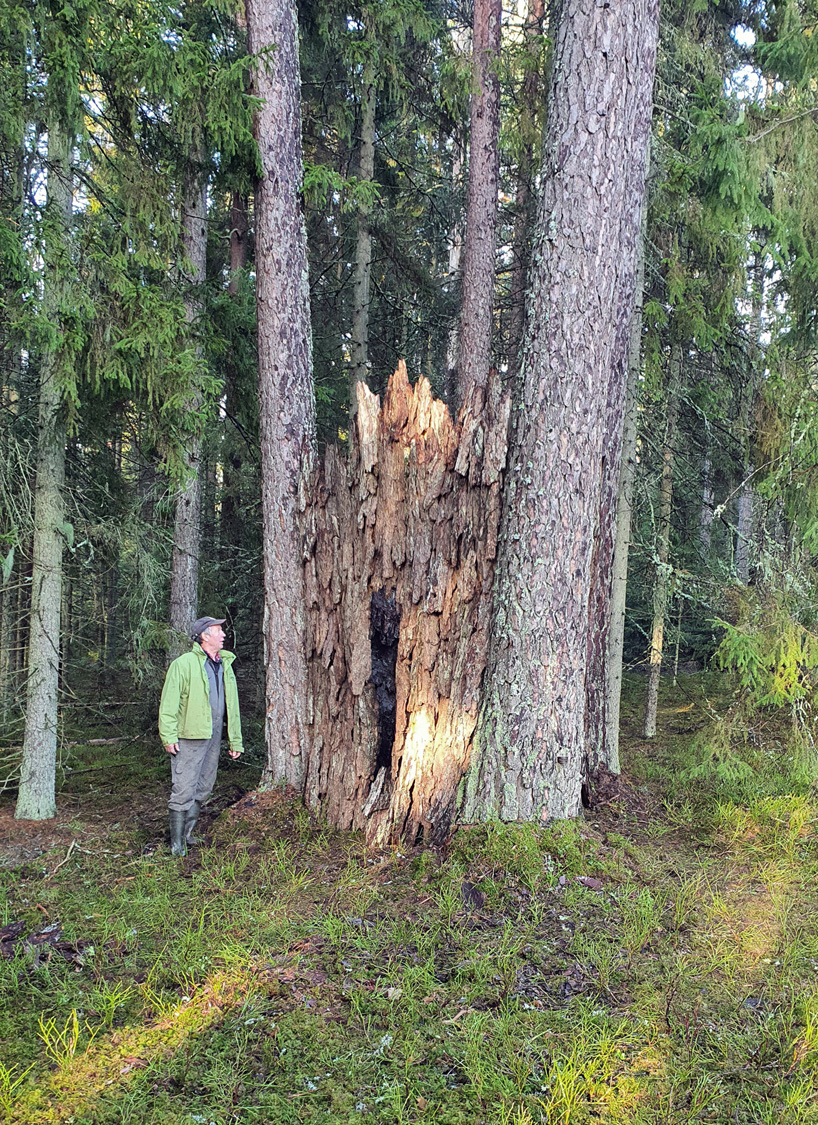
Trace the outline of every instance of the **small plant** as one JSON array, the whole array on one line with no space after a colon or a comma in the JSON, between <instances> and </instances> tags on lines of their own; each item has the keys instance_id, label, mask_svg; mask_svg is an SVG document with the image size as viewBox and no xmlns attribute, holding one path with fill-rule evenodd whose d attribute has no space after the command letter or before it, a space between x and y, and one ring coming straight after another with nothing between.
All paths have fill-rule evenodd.
<instances>
[{"instance_id":1,"label":"small plant","mask_svg":"<svg viewBox=\"0 0 818 1125\"><path fill-rule=\"evenodd\" d=\"M131 985L126 985L118 981L112 984L104 980L100 987L90 994L89 999L93 1008L99 1015L105 1028L111 1029L118 1009L125 1007L129 1001L136 993L136 989Z\"/></svg>"},{"instance_id":2,"label":"small plant","mask_svg":"<svg viewBox=\"0 0 818 1125\"><path fill-rule=\"evenodd\" d=\"M59 1069L65 1069L77 1052L82 1031L77 1010L73 1007L62 1028L54 1017L46 1021L41 1014L39 1021L39 1034L45 1046L46 1053L57 1065ZM96 1033L86 1022L83 1026L89 1035L87 1047L91 1043Z\"/></svg>"},{"instance_id":3,"label":"small plant","mask_svg":"<svg viewBox=\"0 0 818 1125\"><path fill-rule=\"evenodd\" d=\"M681 884L676 894L673 904L673 928L677 932L689 925L695 912L695 905L700 897L701 887L701 876L697 875Z\"/></svg>"},{"instance_id":4,"label":"small plant","mask_svg":"<svg viewBox=\"0 0 818 1125\"><path fill-rule=\"evenodd\" d=\"M640 951L660 927L666 897L662 893L653 894L649 888L645 887L637 892L631 889L620 898L620 906L622 910L622 936L624 948L632 955Z\"/></svg>"},{"instance_id":5,"label":"small plant","mask_svg":"<svg viewBox=\"0 0 818 1125\"><path fill-rule=\"evenodd\" d=\"M33 1062L24 1072L17 1074L17 1067L7 1067L0 1061L0 1105L7 1113L11 1113L15 1100L15 1093L34 1066Z\"/></svg>"}]
</instances>

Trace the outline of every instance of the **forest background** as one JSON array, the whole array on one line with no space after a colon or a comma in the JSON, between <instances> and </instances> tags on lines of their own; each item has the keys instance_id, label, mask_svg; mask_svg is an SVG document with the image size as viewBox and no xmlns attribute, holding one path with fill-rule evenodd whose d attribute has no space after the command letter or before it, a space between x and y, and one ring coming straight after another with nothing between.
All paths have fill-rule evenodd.
<instances>
[{"instance_id":1,"label":"forest background","mask_svg":"<svg viewBox=\"0 0 818 1125\"><path fill-rule=\"evenodd\" d=\"M130 699L148 731L167 659L197 612L227 615L240 664L245 715L266 713L264 776L294 781L343 828L383 814L378 832L432 836L454 816L398 804L397 762L382 745L394 737L396 604L370 602L365 622L368 674L350 700L349 728L370 738L353 797L337 798L339 779L275 761L282 740L269 723L279 689L265 657L264 483L272 478L259 410L256 292L260 271L256 200L264 159L252 132L261 105L248 52L246 16L227 3L8 4L4 7L0 89L2 380L0 675L4 787L17 786L26 754L38 763L17 815L51 816L65 718L74 710ZM710 740L700 768L734 773L769 709L787 709L789 750L812 769L816 509L815 387L818 60L814 35L818 14L810 3L672 3L661 14L623 455L612 581L627 586L627 609L608 643L606 746L596 762L576 764L584 782L599 762L617 772L618 662L646 672L646 735L655 733L659 669L735 668L743 691ZM415 390L397 381L394 396L423 395L421 377L454 409L463 396L465 359L484 349L492 410L520 396L529 254L549 173L542 163L554 47L571 5L391 2L298 8L303 180L311 339L304 356L314 392L316 443L354 460L361 380L387 404L387 380L402 360ZM467 219L482 176L491 202L491 284L477 283ZM495 125L480 141L494 156L484 165L475 159L480 102L496 98ZM500 35L499 46L482 39L481 13ZM463 771L445 783L456 793ZM493 500L473 500L484 515Z\"/></svg>"}]
</instances>

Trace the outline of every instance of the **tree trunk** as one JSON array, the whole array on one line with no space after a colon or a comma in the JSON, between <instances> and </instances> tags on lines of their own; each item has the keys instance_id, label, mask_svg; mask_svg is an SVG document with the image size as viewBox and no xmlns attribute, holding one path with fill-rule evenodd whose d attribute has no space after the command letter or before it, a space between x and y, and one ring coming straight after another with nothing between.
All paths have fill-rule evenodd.
<instances>
[{"instance_id":1,"label":"tree trunk","mask_svg":"<svg viewBox=\"0 0 818 1125\"><path fill-rule=\"evenodd\" d=\"M262 100L255 126L263 175L256 188L256 242L262 509L264 536L264 565L267 765L262 782L286 781L299 787L303 781L307 748L307 673L302 548L296 524L297 511L303 510L307 499L300 487L302 471L311 472L315 442L315 428L306 237L299 199L303 172L297 18L293 0L248 0L246 7L251 53L254 57L254 95Z\"/></svg>"},{"instance_id":2,"label":"tree trunk","mask_svg":"<svg viewBox=\"0 0 818 1125\"><path fill-rule=\"evenodd\" d=\"M323 810L334 826L364 829L371 843L422 838L438 844L447 838L456 806L458 788L469 761L485 663L510 402L502 393L496 373L487 389L473 386L455 424L445 403L434 399L425 377L411 388L402 362L390 381L383 405L361 383L358 387L359 403L348 461L332 446L307 491L313 501L304 516L309 675L310 754L305 787L307 804Z\"/></svg>"},{"instance_id":3,"label":"tree trunk","mask_svg":"<svg viewBox=\"0 0 818 1125\"><path fill-rule=\"evenodd\" d=\"M643 210L635 280L635 304L630 333L621 461L617 498L611 585L611 623L608 647L606 693L607 707L605 739L598 758L614 773L620 773L619 746L619 733L628 568L633 500L637 461L637 407L639 384L642 368L642 317L644 298L646 223L647 205Z\"/></svg>"},{"instance_id":4,"label":"tree trunk","mask_svg":"<svg viewBox=\"0 0 818 1125\"><path fill-rule=\"evenodd\" d=\"M457 207L450 224L448 242L449 246L446 282L446 287L452 313L456 312L459 303L461 283L461 263L463 243L462 218ZM453 315L447 335L446 364L445 379L446 399L454 411L458 399L457 380L457 366L459 323L459 316ZM452 139L453 147L451 178L451 194L454 200L459 197L463 167L463 142L458 129Z\"/></svg>"},{"instance_id":5,"label":"tree trunk","mask_svg":"<svg viewBox=\"0 0 818 1125\"><path fill-rule=\"evenodd\" d=\"M500 49L502 8L501 0L474 0L473 85L471 98L468 194L463 262L461 320L458 348L458 392L460 401L464 401L471 386L486 387L489 378L494 302L495 265L495 237L499 175L500 90L497 69Z\"/></svg>"},{"instance_id":6,"label":"tree trunk","mask_svg":"<svg viewBox=\"0 0 818 1125\"><path fill-rule=\"evenodd\" d=\"M169 620L178 637L170 655L177 655L183 650L182 635L187 635L197 615L201 508L201 434L197 424L188 437L185 458L187 477L176 498L171 570ZM193 344L203 306L200 289L204 284L206 272L207 226L207 178L202 169L202 155L200 144L192 157L195 162L189 172L184 186L182 204L182 239L187 265L184 279L188 287L188 294L185 301L187 322L190 327L190 341L195 347L199 361L203 362L200 344ZM202 395L195 388L189 406L191 413L198 414L202 407Z\"/></svg>"},{"instance_id":7,"label":"tree trunk","mask_svg":"<svg viewBox=\"0 0 818 1125\"><path fill-rule=\"evenodd\" d=\"M629 337L632 316L658 22L658 0L635 0L602 6L594 0L565 0L556 32L544 156L544 187L534 242L520 400L515 411L513 447L506 484L486 689L462 807L463 819L546 820L579 812L591 711L598 729L605 729L605 698L594 686L605 683L616 492L619 472Z\"/></svg>"},{"instance_id":8,"label":"tree trunk","mask_svg":"<svg viewBox=\"0 0 818 1125\"><path fill-rule=\"evenodd\" d=\"M230 347L225 362L225 452L223 464L223 486L221 492L221 516L220 537L224 557L232 556L236 549L241 547L243 538L243 521L240 510L244 439L236 433L236 421L240 413L240 372L234 349ZM235 191L231 198L230 227L230 272L227 290L233 299L238 299L240 279L247 266L247 241L248 229L247 198Z\"/></svg>"},{"instance_id":9,"label":"tree trunk","mask_svg":"<svg viewBox=\"0 0 818 1125\"><path fill-rule=\"evenodd\" d=\"M752 320L755 336L747 381L742 390L740 408L741 435L744 447L743 480L738 496L736 534L735 562L736 576L739 582L746 586L749 582L750 562L750 550L754 535L754 503L755 489L753 481L754 469L751 456L752 422L753 409L763 369L763 353L761 341L763 328L764 290L764 249L755 252L753 271L752 308Z\"/></svg>"},{"instance_id":10,"label":"tree trunk","mask_svg":"<svg viewBox=\"0 0 818 1125\"><path fill-rule=\"evenodd\" d=\"M356 251L353 284L353 310L351 330L350 413L350 418L354 417L357 406L357 382L368 383L369 362L368 353L370 286L372 251L372 237L370 227L371 206L360 203L358 210ZM359 158L359 180L370 182L374 179L376 90L373 65L368 61L364 69L361 109L361 128Z\"/></svg>"},{"instance_id":11,"label":"tree trunk","mask_svg":"<svg viewBox=\"0 0 818 1125\"><path fill-rule=\"evenodd\" d=\"M27 706L19 791L15 814L17 819L42 820L56 815L55 790L57 743L62 561L65 530L62 493L65 479L66 430L59 376L57 348L52 344L42 352L39 385L39 419L36 474L31 609L27 678ZM60 121L58 113L53 113L49 124L47 210L52 239L43 285L43 317L46 322L57 326L68 303L67 246L72 216L72 139Z\"/></svg>"},{"instance_id":12,"label":"tree trunk","mask_svg":"<svg viewBox=\"0 0 818 1125\"><path fill-rule=\"evenodd\" d=\"M702 499L700 515L699 534L700 552L705 558L709 553L711 546L712 527L714 516L714 502L715 498L712 475L712 464L708 451L703 459L702 466ZM708 440L707 435L704 440Z\"/></svg>"},{"instance_id":13,"label":"tree trunk","mask_svg":"<svg viewBox=\"0 0 818 1125\"><path fill-rule=\"evenodd\" d=\"M9 719L14 695L15 679L14 647L15 621L18 610L18 593L19 585L15 574L0 588L0 729L4 728Z\"/></svg>"},{"instance_id":14,"label":"tree trunk","mask_svg":"<svg viewBox=\"0 0 818 1125\"><path fill-rule=\"evenodd\" d=\"M653 599L653 613L644 734L647 739L655 736L658 705L658 696L663 654L664 630L668 604L669 580L668 566L670 543L676 428L679 406L681 358L681 347L675 343L671 351L667 417L660 487L659 508L656 536L656 560Z\"/></svg>"},{"instance_id":15,"label":"tree trunk","mask_svg":"<svg viewBox=\"0 0 818 1125\"><path fill-rule=\"evenodd\" d=\"M540 100L540 67L529 60L527 72L521 86L520 97L519 129L524 139L518 166L512 250L512 265L510 277L509 376L513 384L519 375L524 323L526 286L529 264L533 202L532 182L534 174L537 112ZM536 41L542 38L545 9L545 0L529 0L525 31L527 45L536 59Z\"/></svg>"}]
</instances>

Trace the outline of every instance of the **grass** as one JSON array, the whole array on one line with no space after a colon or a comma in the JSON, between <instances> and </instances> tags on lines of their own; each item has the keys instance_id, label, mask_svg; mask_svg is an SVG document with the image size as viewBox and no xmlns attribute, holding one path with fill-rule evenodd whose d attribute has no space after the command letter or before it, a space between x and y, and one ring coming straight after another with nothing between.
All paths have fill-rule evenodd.
<instances>
[{"instance_id":1,"label":"grass","mask_svg":"<svg viewBox=\"0 0 818 1125\"><path fill-rule=\"evenodd\" d=\"M648 746L631 733L624 745L630 787L622 801L579 822L546 827L492 824L458 832L447 852L368 854L357 836L329 831L283 793L259 795L207 824L208 843L184 861L173 861L161 845L164 763L146 765L145 747L134 745L114 786L85 773L81 751L59 803L69 808L54 848L0 871L0 924L22 922L28 935L59 919L63 948L17 942L12 957L0 960L0 1113L18 1125L133 1123L437 1123L441 1125L658 1125L703 1122L743 1125L818 1123L818 807L808 788L787 789L780 762L731 788L703 777L704 707L697 731L687 698L666 689L661 738ZM253 781L229 766L220 777L222 804ZM696 785L678 785L690 768L699 769ZM673 730L681 705L685 732Z\"/></svg>"}]
</instances>

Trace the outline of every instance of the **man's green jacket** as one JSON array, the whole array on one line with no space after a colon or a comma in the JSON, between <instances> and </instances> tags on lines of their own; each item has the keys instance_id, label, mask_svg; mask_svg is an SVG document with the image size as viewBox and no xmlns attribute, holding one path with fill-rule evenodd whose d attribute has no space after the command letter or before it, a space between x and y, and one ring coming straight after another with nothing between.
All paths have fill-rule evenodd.
<instances>
[{"instance_id":1,"label":"man's green jacket","mask_svg":"<svg viewBox=\"0 0 818 1125\"><path fill-rule=\"evenodd\" d=\"M198 642L190 651L171 662L166 675L159 708L159 732L162 743L166 746L176 743L180 739L206 739L212 736L212 717L210 705L209 684L205 663L207 656ZM235 753L241 753L243 749L236 678L232 666L236 655L223 649L219 654L223 665L225 699L230 749Z\"/></svg>"}]
</instances>

